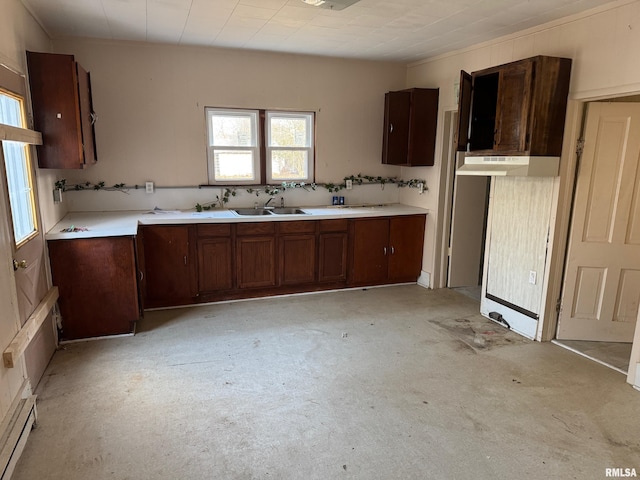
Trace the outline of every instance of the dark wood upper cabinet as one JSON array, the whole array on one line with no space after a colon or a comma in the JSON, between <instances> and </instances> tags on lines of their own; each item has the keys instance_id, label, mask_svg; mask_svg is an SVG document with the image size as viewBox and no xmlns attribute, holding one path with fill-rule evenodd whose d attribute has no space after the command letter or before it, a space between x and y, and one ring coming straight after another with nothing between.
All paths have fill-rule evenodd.
<instances>
[{"instance_id":1,"label":"dark wood upper cabinet","mask_svg":"<svg viewBox=\"0 0 640 480\"><path fill-rule=\"evenodd\" d=\"M520 155L559 156L561 152L570 79L571 59L545 56L539 56L467 74L461 71L457 141L457 151L465 151L470 155Z\"/></svg>"},{"instance_id":2,"label":"dark wood upper cabinet","mask_svg":"<svg viewBox=\"0 0 640 480\"><path fill-rule=\"evenodd\" d=\"M389 92L385 94L385 106L383 140L382 163L406 166L434 166L435 139L438 109L438 89L430 89L414 88L406 90Z\"/></svg>"},{"instance_id":3,"label":"dark wood upper cabinet","mask_svg":"<svg viewBox=\"0 0 640 480\"><path fill-rule=\"evenodd\" d=\"M83 69L75 60L73 55L27 52L27 59L34 120L34 128L42 133L43 144L37 147L39 168L78 169L95 163L97 159L94 124L96 118L92 103L90 74Z\"/></svg>"}]
</instances>

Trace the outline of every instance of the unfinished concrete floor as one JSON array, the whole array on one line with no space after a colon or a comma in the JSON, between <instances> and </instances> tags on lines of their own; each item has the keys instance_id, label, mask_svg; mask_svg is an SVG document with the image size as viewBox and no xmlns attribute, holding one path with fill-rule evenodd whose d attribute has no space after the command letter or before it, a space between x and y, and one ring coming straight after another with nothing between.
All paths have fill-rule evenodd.
<instances>
[{"instance_id":1,"label":"unfinished concrete floor","mask_svg":"<svg viewBox=\"0 0 640 480\"><path fill-rule=\"evenodd\" d=\"M603 479L608 467L640 468L640 394L625 382L623 375L552 344L527 341L478 316L478 302L450 290L431 291L413 285L232 303L146 313L136 336L72 344L56 353L37 391L39 418L13 479L341 479Z\"/></svg>"}]
</instances>

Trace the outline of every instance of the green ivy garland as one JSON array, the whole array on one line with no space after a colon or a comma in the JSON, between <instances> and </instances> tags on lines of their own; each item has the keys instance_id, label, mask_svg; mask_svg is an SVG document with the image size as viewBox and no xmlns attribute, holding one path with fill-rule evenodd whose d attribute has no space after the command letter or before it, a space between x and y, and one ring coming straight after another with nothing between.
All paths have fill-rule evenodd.
<instances>
[{"instance_id":1,"label":"green ivy garland","mask_svg":"<svg viewBox=\"0 0 640 480\"><path fill-rule=\"evenodd\" d=\"M284 182L279 185L266 185L259 188L247 187L246 192L258 196L262 193L272 197L282 193L288 189L302 188L307 191L316 191L318 187L322 187L332 194L347 188L346 182L350 180L353 185L374 184L380 184L383 190L386 184L395 184L399 188L403 187L416 188L422 187L427 190L425 179L419 179L402 180L395 177L370 176L358 174L344 177L343 182L338 184L328 183L323 184L299 182ZM72 190L92 190L121 191L126 193L131 188L137 189L143 187L138 185L128 186L124 183L117 183L110 187L106 186L104 181L96 183L87 182L70 185L66 184L66 179L62 179L55 182L55 188L63 191ZM216 194L216 200L202 205L198 202L195 206L196 211L210 210L215 204L222 209L231 197L237 196L237 187L227 187L222 191L222 196Z\"/></svg>"}]
</instances>

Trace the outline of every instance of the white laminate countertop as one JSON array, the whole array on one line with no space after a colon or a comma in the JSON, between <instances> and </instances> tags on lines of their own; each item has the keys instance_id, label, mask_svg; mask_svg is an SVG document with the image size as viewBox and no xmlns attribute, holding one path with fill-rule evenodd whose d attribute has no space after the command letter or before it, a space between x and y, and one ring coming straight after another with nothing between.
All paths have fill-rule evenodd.
<instances>
[{"instance_id":1,"label":"white laminate countertop","mask_svg":"<svg viewBox=\"0 0 640 480\"><path fill-rule=\"evenodd\" d=\"M200 212L188 211L128 211L106 212L73 212L68 214L46 234L46 240L54 240L122 236L132 236L137 234L138 225L156 225L210 223L238 223L262 221L285 221L375 217L420 214L427 214L428 210L416 207L399 204L388 205L323 207L299 207L307 214L279 215L238 215L231 209L218 209ZM78 231L70 232L62 231L74 226Z\"/></svg>"}]
</instances>

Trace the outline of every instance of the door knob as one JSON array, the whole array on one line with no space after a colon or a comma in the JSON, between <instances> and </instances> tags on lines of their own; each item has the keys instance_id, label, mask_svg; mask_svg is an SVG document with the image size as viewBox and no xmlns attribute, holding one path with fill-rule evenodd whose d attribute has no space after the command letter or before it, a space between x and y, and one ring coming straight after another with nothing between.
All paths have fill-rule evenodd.
<instances>
[{"instance_id":1,"label":"door knob","mask_svg":"<svg viewBox=\"0 0 640 480\"><path fill-rule=\"evenodd\" d=\"M27 267L27 261L25 260L18 261L14 259L13 262L13 266L15 272L16 270L17 272L18 268L26 269Z\"/></svg>"}]
</instances>

